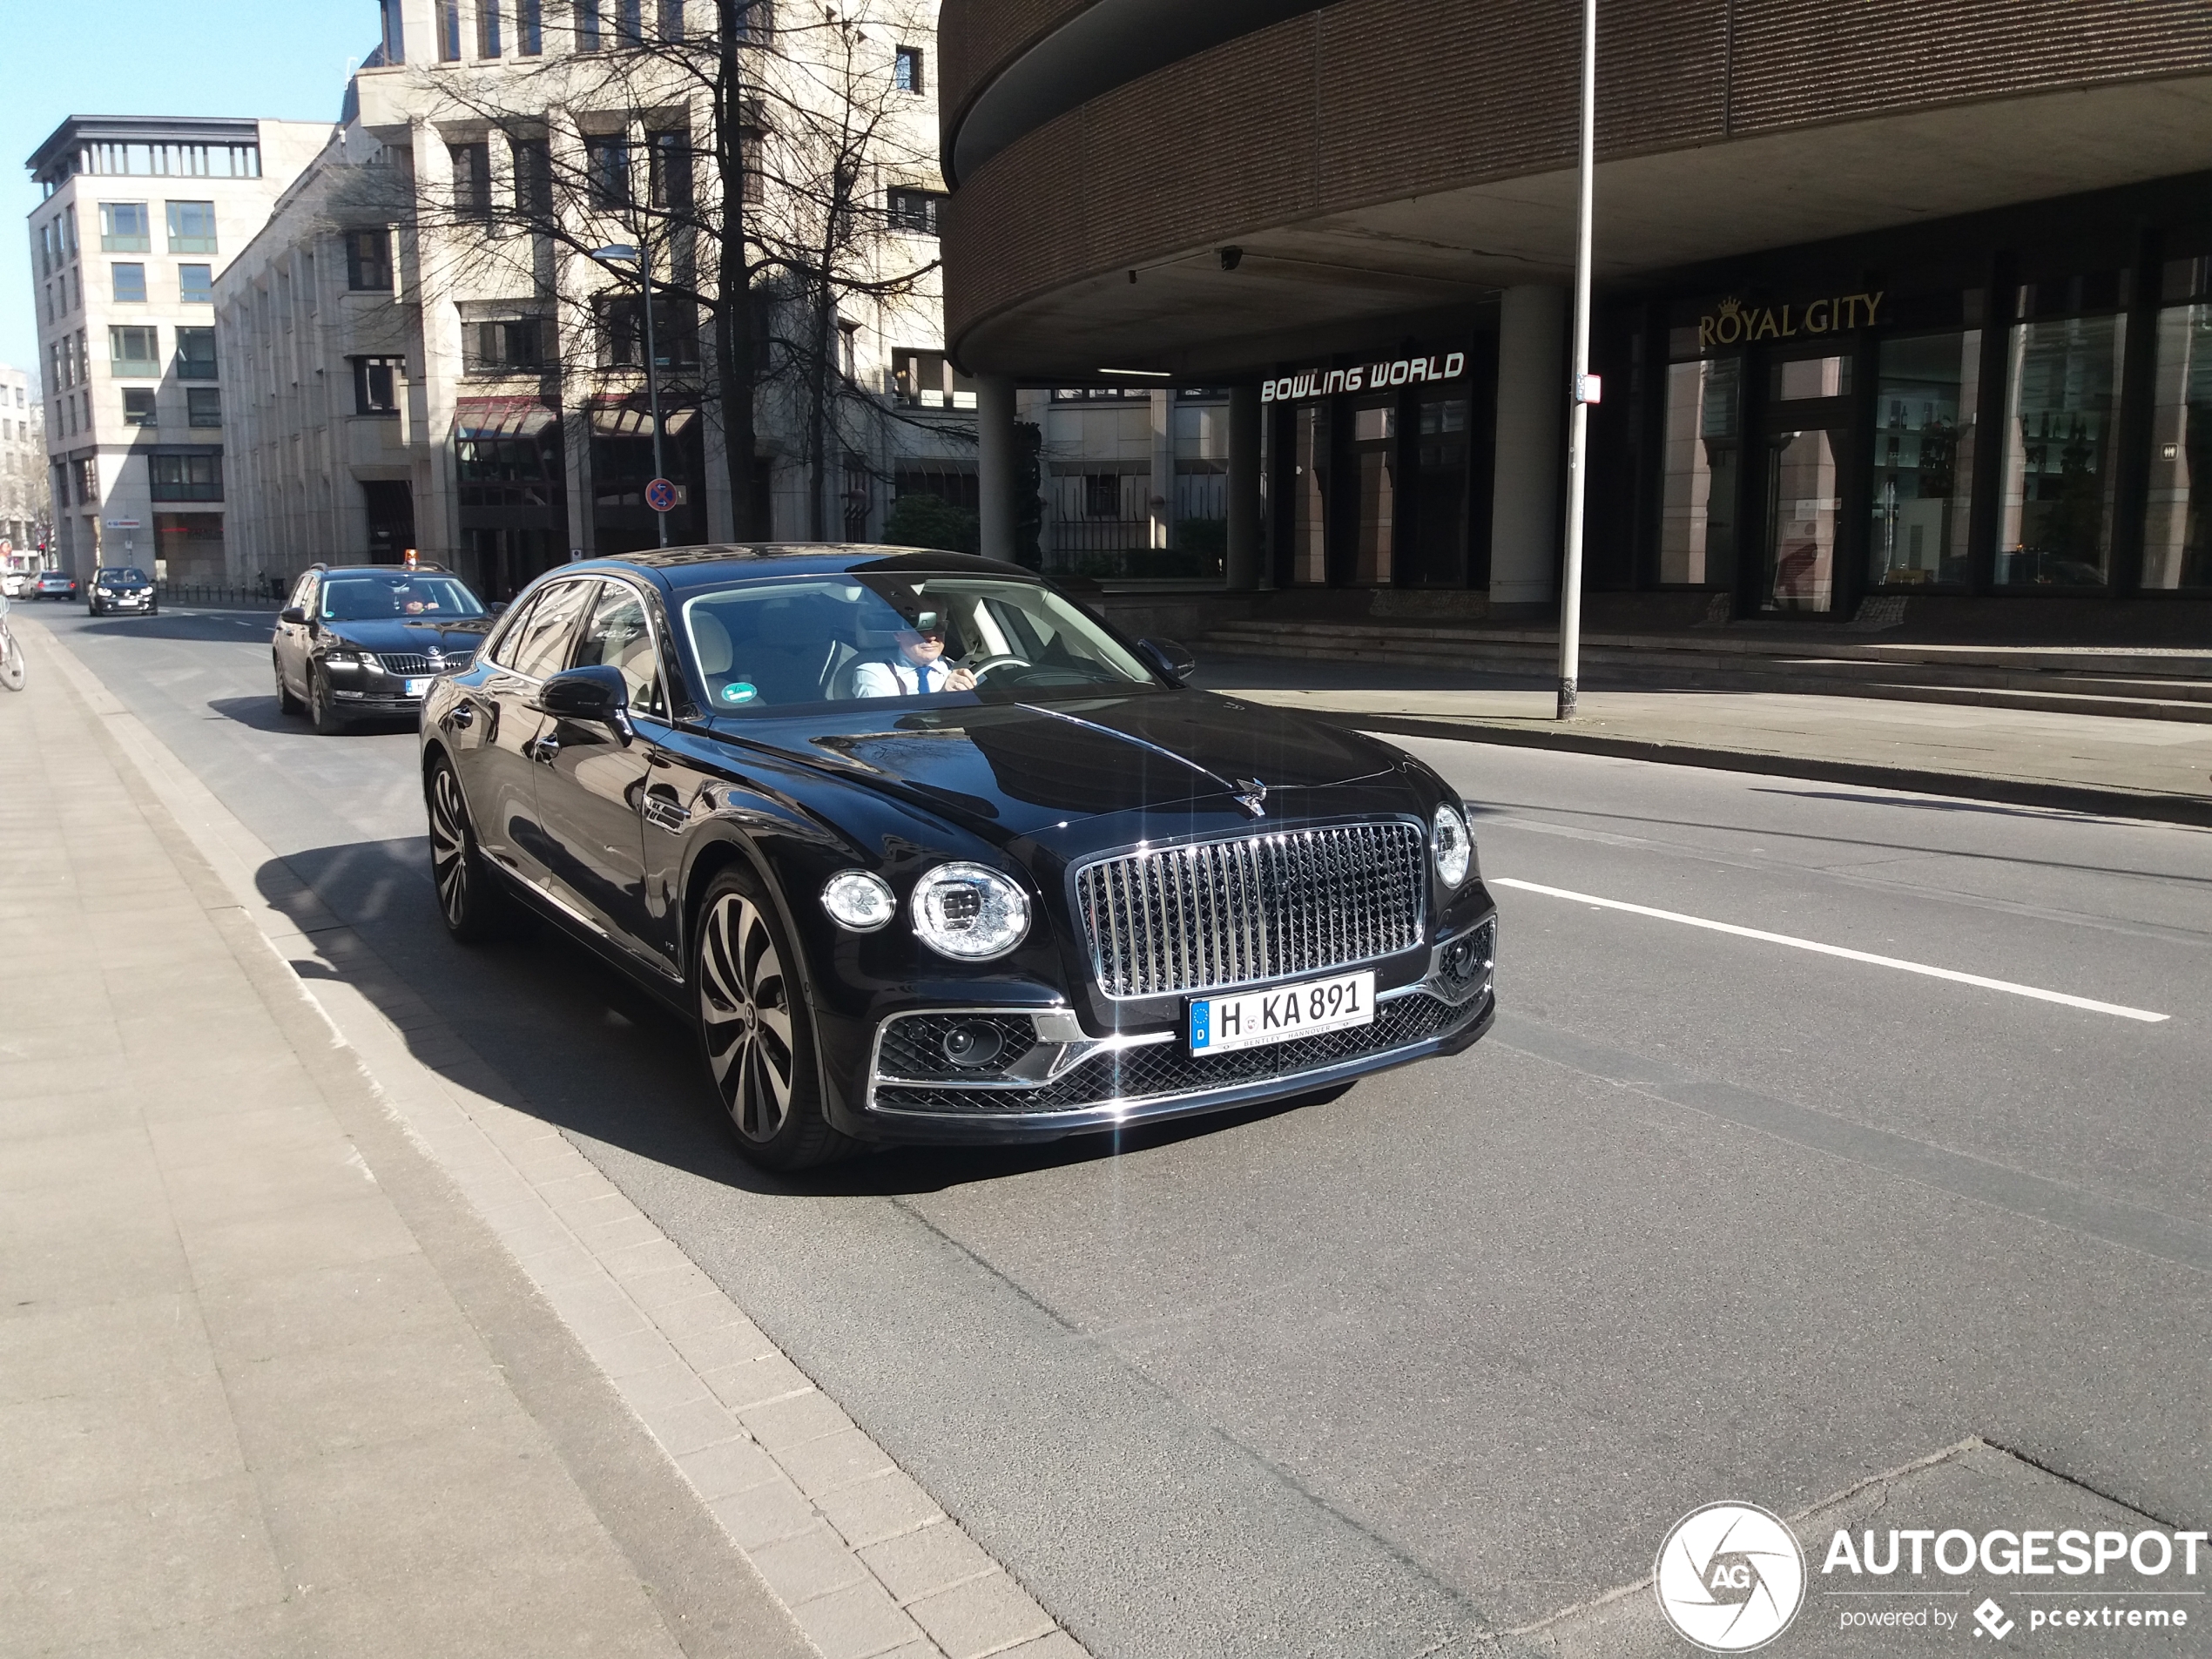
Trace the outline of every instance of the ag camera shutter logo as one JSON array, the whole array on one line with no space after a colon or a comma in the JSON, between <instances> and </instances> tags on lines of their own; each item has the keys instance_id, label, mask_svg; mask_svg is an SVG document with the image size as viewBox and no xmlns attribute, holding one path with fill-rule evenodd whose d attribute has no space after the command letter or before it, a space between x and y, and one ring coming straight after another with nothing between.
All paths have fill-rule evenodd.
<instances>
[{"instance_id":1,"label":"ag camera shutter logo","mask_svg":"<svg viewBox=\"0 0 2212 1659\"><path fill-rule=\"evenodd\" d=\"M1755 1506L1723 1501L1695 1510L1675 1524L1661 1547L1654 1585L1662 1612L1677 1634L1708 1653L1750 1652L1770 1642L1788 1627L1803 1602L1806 1574L1804 1554L1794 1535L1778 1516Z\"/></svg>"}]
</instances>

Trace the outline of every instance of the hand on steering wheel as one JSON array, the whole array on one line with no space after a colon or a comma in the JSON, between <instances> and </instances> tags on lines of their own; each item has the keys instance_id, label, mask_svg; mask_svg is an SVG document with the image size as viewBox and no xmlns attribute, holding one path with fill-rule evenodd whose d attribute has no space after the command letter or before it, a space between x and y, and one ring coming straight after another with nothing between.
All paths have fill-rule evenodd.
<instances>
[{"instance_id":1,"label":"hand on steering wheel","mask_svg":"<svg viewBox=\"0 0 2212 1659\"><path fill-rule=\"evenodd\" d=\"M1023 659L1010 653L987 657L964 664L979 681L997 669L1008 666L1027 667L1030 665Z\"/></svg>"}]
</instances>

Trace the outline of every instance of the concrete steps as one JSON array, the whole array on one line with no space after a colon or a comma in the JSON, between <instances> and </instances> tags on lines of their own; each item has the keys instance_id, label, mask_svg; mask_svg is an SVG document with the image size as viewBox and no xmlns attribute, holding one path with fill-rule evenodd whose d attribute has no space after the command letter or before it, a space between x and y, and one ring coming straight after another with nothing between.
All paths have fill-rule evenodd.
<instances>
[{"instance_id":1,"label":"concrete steps","mask_svg":"<svg viewBox=\"0 0 2212 1659\"><path fill-rule=\"evenodd\" d=\"M1934 645L1716 634L1713 637L1586 635L1581 655L1586 685L1817 693L2212 724L2212 651ZM1252 620L1217 628L1198 642L1201 655L1445 669L1544 677L1555 661L1556 637L1548 631L1389 624Z\"/></svg>"}]
</instances>

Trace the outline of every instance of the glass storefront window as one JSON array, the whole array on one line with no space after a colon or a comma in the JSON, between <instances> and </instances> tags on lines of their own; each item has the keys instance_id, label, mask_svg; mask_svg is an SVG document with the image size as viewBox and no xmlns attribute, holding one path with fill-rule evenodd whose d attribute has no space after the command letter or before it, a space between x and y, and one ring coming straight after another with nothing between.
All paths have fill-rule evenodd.
<instances>
[{"instance_id":1,"label":"glass storefront window","mask_svg":"<svg viewBox=\"0 0 2212 1659\"><path fill-rule=\"evenodd\" d=\"M2159 590L2212 586L2212 304L2166 307L2159 314L2142 580L2144 589Z\"/></svg>"},{"instance_id":2,"label":"glass storefront window","mask_svg":"<svg viewBox=\"0 0 2212 1659\"><path fill-rule=\"evenodd\" d=\"M1663 448L1662 500L1658 580L1664 584L1707 585L1729 582L1735 568L1740 445L1740 361L1730 358L1676 363L1669 367Z\"/></svg>"},{"instance_id":3,"label":"glass storefront window","mask_svg":"<svg viewBox=\"0 0 2212 1659\"><path fill-rule=\"evenodd\" d=\"M1396 409L1393 404L1357 408L1353 412L1353 464L1358 490L1353 583L1363 586L1385 586L1392 583L1396 502L1394 445Z\"/></svg>"},{"instance_id":4,"label":"glass storefront window","mask_svg":"<svg viewBox=\"0 0 2212 1659\"><path fill-rule=\"evenodd\" d=\"M1968 580L1968 532L1973 484L1980 332L1966 331L1885 341L1881 345L1873 417L1873 466L1869 581L1878 587L1964 583Z\"/></svg>"},{"instance_id":5,"label":"glass storefront window","mask_svg":"<svg viewBox=\"0 0 2212 1659\"><path fill-rule=\"evenodd\" d=\"M1291 500L1291 583L1302 585L1325 585L1327 579L1326 556L1326 513L1324 469L1327 443L1325 413L1318 405L1305 404L1295 409L1292 452L1294 469Z\"/></svg>"},{"instance_id":6,"label":"glass storefront window","mask_svg":"<svg viewBox=\"0 0 2212 1659\"><path fill-rule=\"evenodd\" d=\"M1850 395L1851 388L1851 361L1840 354L1784 361L1773 364L1770 373L1770 398L1775 401L1820 399Z\"/></svg>"},{"instance_id":7,"label":"glass storefront window","mask_svg":"<svg viewBox=\"0 0 2212 1659\"><path fill-rule=\"evenodd\" d=\"M2109 580L2116 473L2114 438L2121 388L2126 319L2115 314L2015 324L2010 333L2001 509L1996 564L1996 581L2005 586L2099 586Z\"/></svg>"},{"instance_id":8,"label":"glass storefront window","mask_svg":"<svg viewBox=\"0 0 2212 1659\"><path fill-rule=\"evenodd\" d=\"M1770 610L1825 613L1832 603L1839 468L1834 435L1825 428L1776 432L1770 440L1769 491L1770 518L1768 592L1763 608Z\"/></svg>"},{"instance_id":9,"label":"glass storefront window","mask_svg":"<svg viewBox=\"0 0 2212 1659\"><path fill-rule=\"evenodd\" d=\"M1463 395L1423 397L1418 406L1416 460L1411 511L1406 515L1410 530L1409 578L1420 585L1449 587L1463 583L1468 455L1468 400Z\"/></svg>"}]
</instances>

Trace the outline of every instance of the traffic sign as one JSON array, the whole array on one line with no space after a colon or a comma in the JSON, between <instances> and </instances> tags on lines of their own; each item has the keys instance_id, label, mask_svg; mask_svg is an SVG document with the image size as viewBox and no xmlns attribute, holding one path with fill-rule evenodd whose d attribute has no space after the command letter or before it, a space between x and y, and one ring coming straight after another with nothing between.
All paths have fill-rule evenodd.
<instances>
[{"instance_id":1,"label":"traffic sign","mask_svg":"<svg viewBox=\"0 0 2212 1659\"><path fill-rule=\"evenodd\" d=\"M665 514L674 509L678 501L677 487L667 478L656 477L645 486L644 496L646 502L656 512Z\"/></svg>"}]
</instances>

